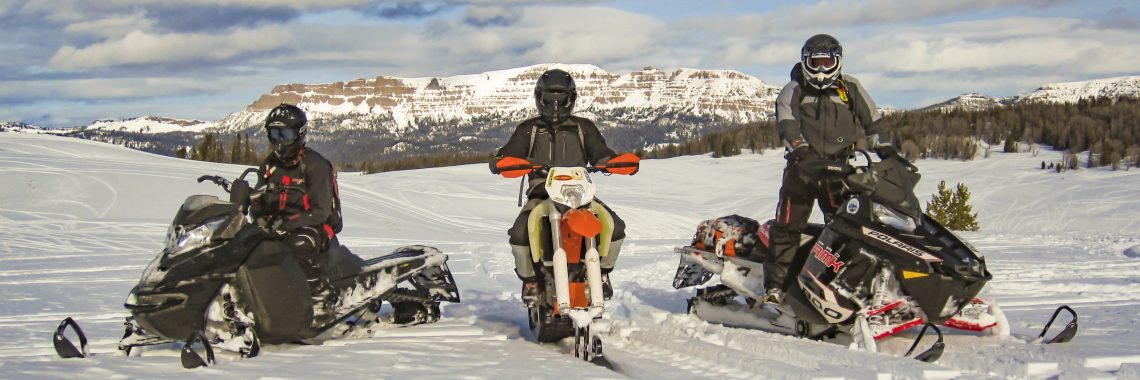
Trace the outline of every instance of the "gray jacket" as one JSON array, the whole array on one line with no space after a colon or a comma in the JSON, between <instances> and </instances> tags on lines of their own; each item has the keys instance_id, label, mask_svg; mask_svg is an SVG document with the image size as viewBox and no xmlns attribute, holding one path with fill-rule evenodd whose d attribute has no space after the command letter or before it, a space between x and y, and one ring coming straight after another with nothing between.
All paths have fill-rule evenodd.
<instances>
[{"instance_id":1,"label":"gray jacket","mask_svg":"<svg viewBox=\"0 0 1140 380\"><path fill-rule=\"evenodd\" d=\"M789 148L796 141L806 142L816 152L825 157L834 157L846 154L859 139L880 133L877 121L881 118L873 100L855 77L843 75L837 83L837 87L824 90L819 90L803 83L802 78L796 75L800 73L798 65L793 70L793 80L784 86L776 100L776 111L777 127L781 138ZM847 99L843 99L844 92Z\"/></svg>"}]
</instances>

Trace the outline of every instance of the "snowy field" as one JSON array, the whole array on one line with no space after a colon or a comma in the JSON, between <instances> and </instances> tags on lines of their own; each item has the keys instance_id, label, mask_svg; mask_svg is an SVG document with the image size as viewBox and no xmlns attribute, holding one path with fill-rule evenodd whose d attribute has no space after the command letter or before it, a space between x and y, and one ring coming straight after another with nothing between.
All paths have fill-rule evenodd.
<instances>
[{"instance_id":1,"label":"snowy field","mask_svg":"<svg viewBox=\"0 0 1140 380\"><path fill-rule=\"evenodd\" d=\"M983 231L961 234L985 254L995 278L982 294L999 302L1011 320L1012 337L1005 339L948 331L946 354L933 365L899 357L909 343L905 338L884 342L886 353L868 354L836 345L708 324L685 314L685 302L692 290L674 291L671 282L678 259L671 248L687 243L699 220L735 213L764 220L773 216L783 159L775 151L720 159L692 157L644 161L640 175L601 177L599 195L628 223L628 240L614 275L615 296L607 305L610 333L602 338L614 371L572 359L565 345L538 345L529 334L504 232L519 211L515 206L518 182L488 174L485 164L369 175L341 174L346 227L340 241L365 258L380 255L406 244L429 244L448 253L464 303L444 305L442 321L432 325L382 328L372 339L337 341L320 346L270 346L262 357L194 370L181 369L174 345L153 347L127 359L115 353L125 311L121 304L146 264L160 250L167 224L186 195L223 193L218 187L193 181L200 174L238 175L243 167L167 158L86 140L0 132L0 355L0 378L315 378L320 377L414 379L587 378L715 379L780 378L1140 378L1140 171L1083 170L1059 174L1039 169L1040 161L1059 161L1059 152L995 154L973 162L923 160L917 163L925 176L917 189L920 200L928 201L939 180L969 185ZM86 360L61 360L54 355L49 337L59 320L74 316L88 334L94 356ZM1058 304L1070 304L1081 316L1081 331L1072 343L1048 346L1030 343Z\"/></svg>"}]
</instances>

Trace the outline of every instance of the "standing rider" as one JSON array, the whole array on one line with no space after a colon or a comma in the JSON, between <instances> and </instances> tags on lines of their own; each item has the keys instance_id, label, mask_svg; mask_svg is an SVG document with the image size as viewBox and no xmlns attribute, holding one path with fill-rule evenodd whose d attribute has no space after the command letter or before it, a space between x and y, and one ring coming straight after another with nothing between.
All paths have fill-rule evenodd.
<instances>
[{"instance_id":1,"label":"standing rider","mask_svg":"<svg viewBox=\"0 0 1140 380\"><path fill-rule=\"evenodd\" d=\"M496 164L505 157L522 158L536 164L554 167L581 167L591 163L596 166L601 166L616 155L607 145L595 124L587 119L571 115L577 96L576 86L570 74L562 70L555 69L544 72L538 79L534 94L540 116L526 120L519 124L509 140L490 161L492 173L497 173ZM522 295L523 301L529 303L537 302L540 285L534 269L529 243L527 223L531 210L548 197L544 187L544 176L534 172L529 175L528 200L508 233L516 268L516 274L523 282ZM601 204L613 217L613 234L609 252L601 257L602 285L605 300L612 296L612 286L608 274L613 270L624 236L625 224L607 205Z\"/></svg>"},{"instance_id":2,"label":"standing rider","mask_svg":"<svg viewBox=\"0 0 1140 380\"><path fill-rule=\"evenodd\" d=\"M841 74L843 63L843 48L833 36L819 34L807 39L801 50L801 59L791 71L792 80L782 88L776 103L777 128L787 152L775 221L770 231L772 257L764 261L766 293L763 302L781 303L789 268L796 258L801 232L805 227L812 211L812 202L817 200L825 216L829 217L840 205L842 184L835 180L829 180L804 170L812 161L827 160L844 160L852 151L857 140L863 139L881 155L892 155L897 153L891 145L879 142L879 114L873 100L855 77Z\"/></svg>"},{"instance_id":3,"label":"standing rider","mask_svg":"<svg viewBox=\"0 0 1140 380\"><path fill-rule=\"evenodd\" d=\"M294 105L283 103L269 111L264 127L272 150L258 169L258 181L255 188L265 187L265 193L251 205L250 213L257 223L275 239L267 244L278 244L276 248L292 254L304 270L316 308L314 318L318 322L333 315L332 306L336 301L325 295L331 287L321 274L321 265L330 242L341 227L342 222L339 207L336 203L336 174L330 162L313 149L306 147L307 118L303 110Z\"/></svg>"}]
</instances>

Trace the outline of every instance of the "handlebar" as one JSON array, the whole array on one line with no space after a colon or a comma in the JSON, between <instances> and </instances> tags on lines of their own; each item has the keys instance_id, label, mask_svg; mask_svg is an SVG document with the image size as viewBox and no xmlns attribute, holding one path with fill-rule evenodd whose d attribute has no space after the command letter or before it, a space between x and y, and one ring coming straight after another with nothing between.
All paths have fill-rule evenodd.
<instances>
[{"instance_id":1,"label":"handlebar","mask_svg":"<svg viewBox=\"0 0 1140 380\"><path fill-rule=\"evenodd\" d=\"M506 157L496 158L496 161L492 161L491 170L492 174L502 175L509 178L519 177L535 171L542 173L555 166L544 164L535 164L523 158L513 157ZM629 175L636 174L640 165L640 158L631 153L624 153L608 160L605 164L601 165L585 166L584 169L591 173L602 172L605 174L616 174Z\"/></svg>"},{"instance_id":2,"label":"handlebar","mask_svg":"<svg viewBox=\"0 0 1140 380\"><path fill-rule=\"evenodd\" d=\"M210 181L217 185L222 187L227 193L230 191L230 181L226 179L219 176L211 175L203 175L197 179L197 182L201 183L205 181Z\"/></svg>"},{"instance_id":3,"label":"handlebar","mask_svg":"<svg viewBox=\"0 0 1140 380\"><path fill-rule=\"evenodd\" d=\"M198 183L209 181L223 188L227 193L231 192L231 188L232 182L225 178L215 175L202 175L197 180ZM247 176L252 173L255 173L259 170L256 168L247 168L237 179L236 181L244 181Z\"/></svg>"}]
</instances>

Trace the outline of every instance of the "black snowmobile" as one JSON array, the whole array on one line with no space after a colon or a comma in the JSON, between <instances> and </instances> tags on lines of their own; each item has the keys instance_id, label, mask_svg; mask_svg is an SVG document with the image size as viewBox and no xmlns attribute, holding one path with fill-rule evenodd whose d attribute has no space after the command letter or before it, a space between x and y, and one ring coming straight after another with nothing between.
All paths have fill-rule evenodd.
<instances>
[{"instance_id":1,"label":"black snowmobile","mask_svg":"<svg viewBox=\"0 0 1140 380\"><path fill-rule=\"evenodd\" d=\"M257 171L251 167L232 183L218 176L201 176L197 182L211 181L229 192L228 202L211 195L194 195L187 198L176 214L167 234L165 249L146 267L138 284L131 290L124 305L132 315L126 318L126 331L117 348L129 356L131 348L182 341L182 365L188 369L214 362L213 346L251 358L259 353L261 345L296 342L312 344L366 330L376 323L383 300L392 304L391 322L403 325L438 321L440 301L459 302L458 290L446 262L447 256L433 247L416 245L401 247L388 255L364 261L333 239L319 268L324 280L311 284L294 256L257 247L272 237L247 219L249 205L263 190L252 190L244 177ZM89 356L85 336L73 319L64 319L52 338L57 354L65 358ZM79 348L66 336L69 326L74 329L80 343ZM204 360L194 347L200 345L207 356ZM312 293L311 285L323 289Z\"/></svg>"},{"instance_id":2,"label":"black snowmobile","mask_svg":"<svg viewBox=\"0 0 1140 380\"><path fill-rule=\"evenodd\" d=\"M701 222L691 244L674 250L682 256L672 285L678 289L705 284L717 273L721 283L701 289L689 301L689 311L702 319L819 340L832 339L842 333L868 351L877 352L876 341L913 327L924 326L911 348L912 352L929 328L938 334L937 342L915 358L926 361L938 360L944 346L938 325L999 335L1009 335L1008 323L997 304L976 297L991 277L984 258L975 248L922 212L913 190L920 177L914 164L896 155L876 161L866 151L859 151L846 162L819 161L807 168L821 177L839 181L845 186L845 200L825 224L811 224L804 230L798 253L788 273L796 275L786 285L786 295L779 305L760 302L764 293L764 263L770 256L768 232L774 221L763 223L736 215ZM1073 310L1063 305L1054 313L1049 325L1062 310L1072 313L1072 321L1048 344L1068 341L1076 334L1077 318ZM736 296L744 296L746 303L736 302Z\"/></svg>"}]
</instances>

